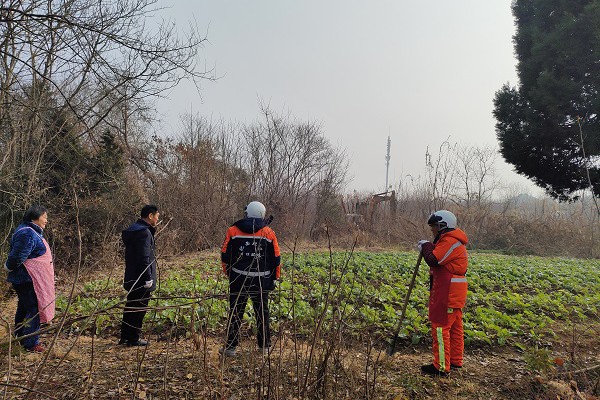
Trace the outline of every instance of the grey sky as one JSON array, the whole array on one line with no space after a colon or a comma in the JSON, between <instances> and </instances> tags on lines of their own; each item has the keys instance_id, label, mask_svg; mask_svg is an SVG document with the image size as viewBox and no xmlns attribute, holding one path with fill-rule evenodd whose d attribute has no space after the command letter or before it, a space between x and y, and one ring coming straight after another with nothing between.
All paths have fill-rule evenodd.
<instances>
[{"instance_id":1,"label":"grey sky","mask_svg":"<svg viewBox=\"0 0 600 400\"><path fill-rule=\"evenodd\" d=\"M396 183L408 174L423 174L426 146L436 150L445 139L463 144L496 145L492 102L495 91L504 83L517 84L512 42L514 23L510 8L510 0L436 0L427 2L387 1L292 1L286 0L244 1L164 0L170 7L164 14L185 28L192 18L199 28L206 31L209 42L200 55L209 69L214 67L221 80L202 83L201 100L192 84L180 84L159 107L167 128L176 129L179 114L188 110L216 119L250 122L259 117L258 99L268 102L274 111L290 113L301 120L311 119L321 122L324 134L334 143L345 147L351 163L349 189L378 191L385 185L385 151L388 132L392 140L390 183ZM504 182L529 182L515 174L499 157L499 172Z\"/></svg>"}]
</instances>

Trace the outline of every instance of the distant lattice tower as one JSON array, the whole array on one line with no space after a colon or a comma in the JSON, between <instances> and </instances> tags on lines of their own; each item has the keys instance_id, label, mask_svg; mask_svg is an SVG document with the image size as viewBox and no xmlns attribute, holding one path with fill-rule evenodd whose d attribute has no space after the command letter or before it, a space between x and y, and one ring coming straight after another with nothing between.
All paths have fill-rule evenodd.
<instances>
[{"instance_id":1,"label":"distant lattice tower","mask_svg":"<svg viewBox=\"0 0 600 400\"><path fill-rule=\"evenodd\" d=\"M386 193L389 189L388 182L389 170L390 158L391 158L390 154L391 146L391 140L389 135L388 134L387 143L387 153L385 158L386 162L386 170L385 187L385 191Z\"/></svg>"}]
</instances>

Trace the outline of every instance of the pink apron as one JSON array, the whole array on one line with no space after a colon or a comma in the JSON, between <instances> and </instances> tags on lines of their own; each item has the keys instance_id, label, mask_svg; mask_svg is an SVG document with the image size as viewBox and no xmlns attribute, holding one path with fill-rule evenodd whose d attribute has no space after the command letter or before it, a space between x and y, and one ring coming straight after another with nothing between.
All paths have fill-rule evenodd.
<instances>
[{"instance_id":1,"label":"pink apron","mask_svg":"<svg viewBox=\"0 0 600 400\"><path fill-rule=\"evenodd\" d=\"M55 294L54 271L51 251L47 241L31 228L28 228L33 230L42 240L47 251L42 255L38 257L25 260L24 265L32 279L35 293L37 298L39 314L41 323L46 323L52 320L55 315Z\"/></svg>"}]
</instances>

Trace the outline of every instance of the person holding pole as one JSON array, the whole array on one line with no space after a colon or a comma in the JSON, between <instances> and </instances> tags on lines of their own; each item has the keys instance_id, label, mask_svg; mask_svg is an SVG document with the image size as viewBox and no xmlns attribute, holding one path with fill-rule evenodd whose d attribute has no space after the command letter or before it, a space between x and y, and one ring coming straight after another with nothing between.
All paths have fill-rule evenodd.
<instances>
[{"instance_id":1,"label":"person holding pole","mask_svg":"<svg viewBox=\"0 0 600 400\"><path fill-rule=\"evenodd\" d=\"M119 344L124 344L128 346L146 346L148 341L140 338L143 321L152 291L156 290L156 274L157 262L155 254L155 242L154 237L160 214L156 205L145 205L141 210L139 219L122 232L122 239L125 246L125 270L123 286L127 292L127 301L124 309L121 327L121 336Z\"/></svg>"},{"instance_id":2,"label":"person holding pole","mask_svg":"<svg viewBox=\"0 0 600 400\"><path fill-rule=\"evenodd\" d=\"M468 240L466 235L462 230L457 228L457 220L454 214L446 210L440 210L432 214L427 222L434 237L434 241L420 240L418 246L423 258L430 267L430 282L429 315L433 340L433 363L421 366L421 371L426 374L444 376L452 369L462 368L464 347L463 312L467 296L467 282L466 275L468 264L468 257L466 247Z\"/></svg>"}]
</instances>

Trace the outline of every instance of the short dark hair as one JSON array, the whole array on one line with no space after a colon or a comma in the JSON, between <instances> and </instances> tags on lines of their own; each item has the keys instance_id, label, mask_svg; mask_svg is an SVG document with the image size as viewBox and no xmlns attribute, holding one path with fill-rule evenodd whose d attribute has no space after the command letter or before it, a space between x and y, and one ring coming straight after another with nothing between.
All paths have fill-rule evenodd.
<instances>
[{"instance_id":1,"label":"short dark hair","mask_svg":"<svg viewBox=\"0 0 600 400\"><path fill-rule=\"evenodd\" d=\"M141 212L140 214L141 218L145 218L149 216L151 214L156 214L154 213L158 212L158 207L154 205L146 205L142 207Z\"/></svg>"},{"instance_id":2,"label":"short dark hair","mask_svg":"<svg viewBox=\"0 0 600 400\"><path fill-rule=\"evenodd\" d=\"M30 207L29 207L25 213L24 214L22 220L25 222L31 222L35 220L37 220L45 213L47 213L47 210L44 206L40 205L34 205Z\"/></svg>"}]
</instances>

